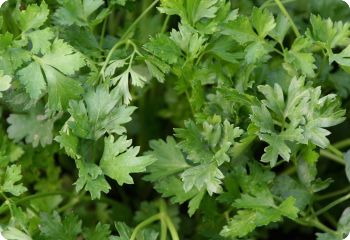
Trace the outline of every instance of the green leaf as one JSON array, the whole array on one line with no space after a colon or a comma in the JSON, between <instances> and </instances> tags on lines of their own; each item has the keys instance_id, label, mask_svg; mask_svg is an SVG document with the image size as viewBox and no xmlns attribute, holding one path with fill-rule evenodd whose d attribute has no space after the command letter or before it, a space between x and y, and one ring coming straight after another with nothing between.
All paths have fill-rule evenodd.
<instances>
[{"instance_id":1,"label":"green leaf","mask_svg":"<svg viewBox=\"0 0 350 240\"><path fill-rule=\"evenodd\" d=\"M243 237L254 230L256 227L256 223L255 225L256 219L256 212L248 210L241 210L237 212L237 213L222 230L220 233L221 236L226 237L233 237L231 238L238 237Z\"/></svg>"},{"instance_id":2,"label":"green leaf","mask_svg":"<svg viewBox=\"0 0 350 240\"><path fill-rule=\"evenodd\" d=\"M50 51L42 57L33 56L35 62L30 63L28 66L18 71L19 78L20 82L24 85L27 93L34 99L38 99L44 89L47 88L48 95L48 105L50 109L56 111L64 109L68 106L68 102L72 99L76 99L83 93L83 89L78 81L74 80L66 75L71 75L81 68L85 64L81 54L75 52L73 48L61 40L56 39L51 46ZM47 87L44 80L45 78L47 82Z\"/></svg>"},{"instance_id":3,"label":"green leaf","mask_svg":"<svg viewBox=\"0 0 350 240\"><path fill-rule=\"evenodd\" d=\"M310 203L312 195L311 194L305 187L290 177L285 175L282 175L277 177L273 184L272 190L274 194L282 198L283 199L288 199L289 197L293 197L296 201L295 205L298 209L302 210Z\"/></svg>"},{"instance_id":4,"label":"green leaf","mask_svg":"<svg viewBox=\"0 0 350 240\"><path fill-rule=\"evenodd\" d=\"M332 234L328 233L316 233L317 239L318 240L343 240L343 238L341 237L336 237Z\"/></svg>"},{"instance_id":5,"label":"green leaf","mask_svg":"<svg viewBox=\"0 0 350 240\"><path fill-rule=\"evenodd\" d=\"M7 119L7 121L10 125L7 130L8 135L10 139L12 139L17 142L24 139L27 144L31 143L33 147L37 147L39 144L43 147L52 143L53 133L52 135L54 120L50 119L46 116L38 113L32 110L30 114L11 114Z\"/></svg>"},{"instance_id":6,"label":"green leaf","mask_svg":"<svg viewBox=\"0 0 350 240\"><path fill-rule=\"evenodd\" d=\"M268 55L270 51L271 53L271 48L269 45L262 41L255 41L247 46L245 50L246 56L245 54L245 59L248 64L255 64L261 62L265 62L271 57Z\"/></svg>"},{"instance_id":7,"label":"green leaf","mask_svg":"<svg viewBox=\"0 0 350 240\"><path fill-rule=\"evenodd\" d=\"M69 215L64 218L62 222L61 218L56 211L51 215L45 213L41 214L40 218L41 218L40 226L39 226L43 239L48 240L75 240L81 232L81 227L82 223L76 215Z\"/></svg>"},{"instance_id":8,"label":"green leaf","mask_svg":"<svg viewBox=\"0 0 350 240\"><path fill-rule=\"evenodd\" d=\"M273 30L269 32L269 35L282 45L284 39L290 28L290 24L289 21L284 15L280 14L279 14L276 20L276 26Z\"/></svg>"},{"instance_id":9,"label":"green leaf","mask_svg":"<svg viewBox=\"0 0 350 240\"><path fill-rule=\"evenodd\" d=\"M340 231L343 235L347 234L348 235L350 231L350 209L349 207L345 209L341 215L338 222L338 231Z\"/></svg>"},{"instance_id":10,"label":"green leaf","mask_svg":"<svg viewBox=\"0 0 350 240\"><path fill-rule=\"evenodd\" d=\"M223 32L224 35L228 35L231 37L240 44L242 45L247 43L250 42L256 41L258 36L257 35L254 31L252 26L248 18L244 16L239 16L237 19L226 24L225 24Z\"/></svg>"},{"instance_id":11,"label":"green leaf","mask_svg":"<svg viewBox=\"0 0 350 240\"><path fill-rule=\"evenodd\" d=\"M79 177L77 181L75 183L77 192L83 189L84 188L85 190L90 192L92 200L93 199L99 199L101 195L101 192L108 193L111 188L110 187L103 174L103 172L100 167L95 164L91 163L85 163L82 161L77 161L77 166L79 170Z\"/></svg>"},{"instance_id":12,"label":"green leaf","mask_svg":"<svg viewBox=\"0 0 350 240\"><path fill-rule=\"evenodd\" d=\"M51 46L50 51L41 58L41 62L54 68L66 75L72 75L82 67L85 65L83 56L72 47L63 41L59 39L55 39Z\"/></svg>"},{"instance_id":13,"label":"green leaf","mask_svg":"<svg viewBox=\"0 0 350 240\"><path fill-rule=\"evenodd\" d=\"M177 62L181 55L181 50L174 43L169 37L163 34L158 34L156 37L152 38L144 45L144 49L145 49L152 54L160 59L165 61L170 64L173 64Z\"/></svg>"},{"instance_id":14,"label":"green leaf","mask_svg":"<svg viewBox=\"0 0 350 240\"><path fill-rule=\"evenodd\" d=\"M205 49L207 45L208 44L205 44L207 39L203 36L192 29L186 25L182 24L179 24L179 29L177 32L174 28L170 34L170 39L173 40L178 47L187 54L187 57L192 60L198 57Z\"/></svg>"},{"instance_id":15,"label":"green leaf","mask_svg":"<svg viewBox=\"0 0 350 240\"><path fill-rule=\"evenodd\" d=\"M345 165L345 169L346 175L348 180L350 181L350 150L348 150L344 155Z\"/></svg>"},{"instance_id":16,"label":"green leaf","mask_svg":"<svg viewBox=\"0 0 350 240\"><path fill-rule=\"evenodd\" d=\"M295 202L296 204L296 200L294 197L290 196L278 206L278 210L282 215L287 217L291 219L296 219L298 216L299 209L296 207Z\"/></svg>"},{"instance_id":17,"label":"green leaf","mask_svg":"<svg viewBox=\"0 0 350 240\"><path fill-rule=\"evenodd\" d=\"M71 117L67 123L73 134L81 138L96 140L98 139L106 133L115 133L119 135L123 134L126 130L122 125L130 121L131 119L131 115L134 111L136 107L128 107L124 105L121 105L119 92L117 88L110 92L103 86L99 86L95 91L91 90L84 95L84 100L79 101L71 101L68 111L71 115Z\"/></svg>"},{"instance_id":18,"label":"green leaf","mask_svg":"<svg viewBox=\"0 0 350 240\"><path fill-rule=\"evenodd\" d=\"M13 227L8 227L7 229L1 232L1 235L5 238L9 240L32 240L32 239L29 235L18 229Z\"/></svg>"},{"instance_id":19,"label":"green leaf","mask_svg":"<svg viewBox=\"0 0 350 240\"><path fill-rule=\"evenodd\" d=\"M337 22L333 22L330 18L326 19L322 19L321 16L312 15L310 19L310 24L311 22L312 29L307 32L308 36L314 40L324 44L325 49L330 52L332 48L343 45L347 45L347 41L350 30L350 23L342 23L341 21Z\"/></svg>"},{"instance_id":20,"label":"green leaf","mask_svg":"<svg viewBox=\"0 0 350 240\"><path fill-rule=\"evenodd\" d=\"M114 237L113 240L129 240L131 236L132 232L132 229L125 224L126 223L121 222L117 222L116 224L115 222L115 226L119 235L119 237Z\"/></svg>"},{"instance_id":21,"label":"green leaf","mask_svg":"<svg viewBox=\"0 0 350 240\"><path fill-rule=\"evenodd\" d=\"M11 87L12 77L8 75L4 75L2 71L0 71L0 98L2 95L1 91L2 92L6 91Z\"/></svg>"},{"instance_id":22,"label":"green leaf","mask_svg":"<svg viewBox=\"0 0 350 240\"><path fill-rule=\"evenodd\" d=\"M303 75L310 77L315 77L315 71L316 67L314 63L315 63L315 59L313 56L313 54L308 52L312 44L308 39L304 38L297 38L294 42L290 50L284 53L285 59L288 63L292 64L296 70L300 71Z\"/></svg>"},{"instance_id":23,"label":"green leaf","mask_svg":"<svg viewBox=\"0 0 350 240\"><path fill-rule=\"evenodd\" d=\"M60 143L60 147L65 149L66 154L71 157L74 159L80 159L81 157L78 153L77 154L78 150L79 139L66 129L62 129L59 136L56 136L54 140Z\"/></svg>"},{"instance_id":24,"label":"green leaf","mask_svg":"<svg viewBox=\"0 0 350 240\"><path fill-rule=\"evenodd\" d=\"M158 8L161 13L165 13L169 15L177 15L184 19L187 19L186 11L183 6L184 4L183 0L161 0L161 6Z\"/></svg>"},{"instance_id":25,"label":"green leaf","mask_svg":"<svg viewBox=\"0 0 350 240\"><path fill-rule=\"evenodd\" d=\"M190 168L186 170L181 174L181 178L184 183L184 189L186 192L190 191L194 186L200 191L206 189L211 196L214 193L218 193L222 192L222 186L221 188L222 181L221 181L224 177L223 173L217 168L215 164L201 164L201 165Z\"/></svg>"},{"instance_id":26,"label":"green leaf","mask_svg":"<svg viewBox=\"0 0 350 240\"><path fill-rule=\"evenodd\" d=\"M136 69L129 66L124 72L111 79L111 81L112 85L116 85L116 87L119 91L123 98L125 104L129 104L132 98L130 93L129 86L129 80L131 80L131 84L135 86L142 87L144 86L148 79L141 73L137 72Z\"/></svg>"},{"instance_id":27,"label":"green leaf","mask_svg":"<svg viewBox=\"0 0 350 240\"><path fill-rule=\"evenodd\" d=\"M153 163L154 159L150 156L137 157L136 155L139 153L139 147L130 147L131 143L131 140L127 140L126 136L122 136L114 141L114 137L111 135L107 138L105 138L105 145L102 157L100 162L100 166L104 173L105 174L118 182L119 185L128 184L132 184L133 180L130 174L144 172L147 166Z\"/></svg>"},{"instance_id":28,"label":"green leaf","mask_svg":"<svg viewBox=\"0 0 350 240\"><path fill-rule=\"evenodd\" d=\"M97 240L95 239L102 240L109 240L110 238L111 233L110 226L107 224L101 224L100 222L96 225L95 229L88 229L84 231L84 234L83 234L86 240Z\"/></svg>"},{"instance_id":29,"label":"green leaf","mask_svg":"<svg viewBox=\"0 0 350 240\"><path fill-rule=\"evenodd\" d=\"M20 29L24 32L25 32L31 29L36 29L40 27L45 23L47 19L49 14L49 10L47 4L43 1L40 6L34 4L28 5L26 9L21 11L19 10L15 11L15 17L19 25Z\"/></svg>"},{"instance_id":30,"label":"green leaf","mask_svg":"<svg viewBox=\"0 0 350 240\"><path fill-rule=\"evenodd\" d=\"M156 161L146 169L150 174L145 177L146 180L153 181L161 180L165 177L181 172L186 169L190 167L190 166L186 161L180 149L178 147L173 137L167 137L166 142L162 140L154 140L150 142L150 146L153 151L149 153Z\"/></svg>"},{"instance_id":31,"label":"green leaf","mask_svg":"<svg viewBox=\"0 0 350 240\"><path fill-rule=\"evenodd\" d=\"M58 0L59 4L61 5L54 14L54 18L57 23L61 25L70 26L74 24L78 26L87 26L90 24L89 19L92 14L105 3L103 0Z\"/></svg>"},{"instance_id":32,"label":"green leaf","mask_svg":"<svg viewBox=\"0 0 350 240\"><path fill-rule=\"evenodd\" d=\"M330 56L329 62L332 63L332 62L336 62L342 66L350 67L350 46L347 46L346 48L339 53L333 54L333 52Z\"/></svg>"},{"instance_id":33,"label":"green leaf","mask_svg":"<svg viewBox=\"0 0 350 240\"><path fill-rule=\"evenodd\" d=\"M273 15L265 8L258 8L254 7L252 11L251 21L258 34L261 39L265 38L275 27L276 25Z\"/></svg>"},{"instance_id":34,"label":"green leaf","mask_svg":"<svg viewBox=\"0 0 350 240\"><path fill-rule=\"evenodd\" d=\"M32 47L31 52L35 53L33 54L38 54L40 53L45 54L49 52L51 46L51 42L50 42L55 36L51 29L49 28L44 28L46 29L33 31L31 32L26 34L26 35L30 40L32 44Z\"/></svg>"},{"instance_id":35,"label":"green leaf","mask_svg":"<svg viewBox=\"0 0 350 240\"><path fill-rule=\"evenodd\" d=\"M216 16L216 12L220 9L216 6L215 5L217 4L218 0L203 0L199 1L188 1L187 6L188 4L188 9L192 9L191 13L191 17L192 21L193 24L200 20L204 18L213 18Z\"/></svg>"},{"instance_id":36,"label":"green leaf","mask_svg":"<svg viewBox=\"0 0 350 240\"><path fill-rule=\"evenodd\" d=\"M15 196L19 196L25 192L27 191L27 190L26 186L25 188L22 183L16 183L19 182L22 178L21 171L21 167L18 165L10 165L12 166L7 166L5 173L0 171L0 192L10 193Z\"/></svg>"},{"instance_id":37,"label":"green leaf","mask_svg":"<svg viewBox=\"0 0 350 240\"><path fill-rule=\"evenodd\" d=\"M17 72L17 74L19 77L19 81L25 86L26 90L29 94L32 99L38 99L41 95L43 90L46 90L47 85L46 83L39 64L35 62L33 62L29 64L29 65Z\"/></svg>"}]
</instances>

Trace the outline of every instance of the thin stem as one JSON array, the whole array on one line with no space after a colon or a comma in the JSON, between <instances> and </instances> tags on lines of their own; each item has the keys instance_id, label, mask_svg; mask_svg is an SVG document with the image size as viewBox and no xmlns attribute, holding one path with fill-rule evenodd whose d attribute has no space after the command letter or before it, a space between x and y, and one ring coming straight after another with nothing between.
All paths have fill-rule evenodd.
<instances>
[{"instance_id":1,"label":"thin stem","mask_svg":"<svg viewBox=\"0 0 350 240\"><path fill-rule=\"evenodd\" d=\"M333 145L335 148L340 149L350 146L350 138L346 139L345 139L334 144Z\"/></svg>"},{"instance_id":2,"label":"thin stem","mask_svg":"<svg viewBox=\"0 0 350 240\"><path fill-rule=\"evenodd\" d=\"M310 220L304 219L293 219L293 221L301 225L309 227L314 227L318 229L323 231L324 232L334 235L336 235L336 232L333 230L329 228L323 224L316 218L317 219L308 219Z\"/></svg>"},{"instance_id":3,"label":"thin stem","mask_svg":"<svg viewBox=\"0 0 350 240\"><path fill-rule=\"evenodd\" d=\"M186 90L185 92L187 100L190 106L191 111L193 116L195 116L195 112L191 103L189 92Z\"/></svg>"},{"instance_id":4,"label":"thin stem","mask_svg":"<svg viewBox=\"0 0 350 240\"><path fill-rule=\"evenodd\" d=\"M321 156L329 159L340 164L345 165L344 159L334 154L333 153L326 150L321 150L320 153Z\"/></svg>"},{"instance_id":5,"label":"thin stem","mask_svg":"<svg viewBox=\"0 0 350 240\"><path fill-rule=\"evenodd\" d=\"M343 153L332 145L330 145L329 144L328 149L339 157L343 158Z\"/></svg>"},{"instance_id":6,"label":"thin stem","mask_svg":"<svg viewBox=\"0 0 350 240\"><path fill-rule=\"evenodd\" d=\"M166 215L166 219L165 219L170 233L172 240L177 240L181 239L179 237L176 229L175 226L168 215Z\"/></svg>"},{"instance_id":7,"label":"thin stem","mask_svg":"<svg viewBox=\"0 0 350 240\"><path fill-rule=\"evenodd\" d=\"M347 187L339 190L336 190L336 191L324 194L325 195L317 196L315 197L315 201L320 201L340 195L350 192L350 186Z\"/></svg>"},{"instance_id":8,"label":"thin stem","mask_svg":"<svg viewBox=\"0 0 350 240\"><path fill-rule=\"evenodd\" d=\"M276 5L280 8L281 11L289 21L294 32L297 37L300 37L301 35L298 29L288 12L280 0L275 0Z\"/></svg>"},{"instance_id":9,"label":"thin stem","mask_svg":"<svg viewBox=\"0 0 350 240\"><path fill-rule=\"evenodd\" d=\"M48 197L56 195L72 195L66 192L51 192L49 193L41 193L35 194L28 196L22 198L16 201L15 202L16 205L19 205L28 201L30 201L36 199ZM8 210L8 205L2 205L0 208L0 214Z\"/></svg>"},{"instance_id":10,"label":"thin stem","mask_svg":"<svg viewBox=\"0 0 350 240\"><path fill-rule=\"evenodd\" d=\"M165 200L160 200L160 208L161 220L160 218L161 225L160 240L167 240L167 227L166 218L167 214L166 209L166 205L164 201Z\"/></svg>"},{"instance_id":11,"label":"thin stem","mask_svg":"<svg viewBox=\"0 0 350 240\"><path fill-rule=\"evenodd\" d=\"M336 235L336 232L333 230L329 228L322 223L317 219L313 220L310 222L314 225L313 226L327 233L334 235Z\"/></svg>"},{"instance_id":12,"label":"thin stem","mask_svg":"<svg viewBox=\"0 0 350 240\"><path fill-rule=\"evenodd\" d=\"M138 233L145 227L151 224L156 221L161 219L161 213L157 213L159 214L156 214L143 221L135 227L134 231L133 231L131 236L130 239L131 240L135 240L137 236Z\"/></svg>"},{"instance_id":13,"label":"thin stem","mask_svg":"<svg viewBox=\"0 0 350 240\"><path fill-rule=\"evenodd\" d=\"M327 212L326 213L325 211L324 216L329 223L335 228L337 228L337 221L334 217L334 216Z\"/></svg>"},{"instance_id":14,"label":"thin stem","mask_svg":"<svg viewBox=\"0 0 350 240\"><path fill-rule=\"evenodd\" d=\"M124 33L119 40L111 49L108 54L100 72L100 73L102 76L103 80L105 80L104 72L112 56L116 49L117 49L124 44L125 44L125 40L126 40L131 32L137 25L146 15L159 1L160 0L156 0L146 9L142 13L129 27Z\"/></svg>"},{"instance_id":15,"label":"thin stem","mask_svg":"<svg viewBox=\"0 0 350 240\"><path fill-rule=\"evenodd\" d=\"M108 18L105 18L103 22L103 24L101 34L99 43L99 47L102 48L104 41L104 39L106 31L107 24Z\"/></svg>"},{"instance_id":16,"label":"thin stem","mask_svg":"<svg viewBox=\"0 0 350 240\"><path fill-rule=\"evenodd\" d=\"M170 18L170 15L168 15L166 16L161 29L161 33L164 33L167 29Z\"/></svg>"},{"instance_id":17,"label":"thin stem","mask_svg":"<svg viewBox=\"0 0 350 240\"><path fill-rule=\"evenodd\" d=\"M350 194L348 194L332 202L326 206L316 212L315 215L317 216L323 213L328 211L330 209L341 203L346 201L350 199Z\"/></svg>"},{"instance_id":18,"label":"thin stem","mask_svg":"<svg viewBox=\"0 0 350 240\"><path fill-rule=\"evenodd\" d=\"M57 210L58 213L64 212L64 211L69 209L71 208L80 202L81 196L82 198L85 193L83 190L81 193L80 191L80 194L72 198L68 203Z\"/></svg>"},{"instance_id":19,"label":"thin stem","mask_svg":"<svg viewBox=\"0 0 350 240\"><path fill-rule=\"evenodd\" d=\"M270 6L275 6L276 4L276 2L273 2L273 0L269 1L264 2L264 4L260 6L263 8L272 7ZM286 4L297 1L295 0L285 0L280 2L283 4Z\"/></svg>"}]
</instances>

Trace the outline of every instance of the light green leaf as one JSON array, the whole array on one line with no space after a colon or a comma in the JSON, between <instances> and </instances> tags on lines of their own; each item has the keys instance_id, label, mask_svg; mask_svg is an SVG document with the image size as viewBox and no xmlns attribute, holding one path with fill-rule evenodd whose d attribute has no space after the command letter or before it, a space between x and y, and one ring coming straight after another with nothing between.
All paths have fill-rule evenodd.
<instances>
[{"instance_id":1,"label":"light green leaf","mask_svg":"<svg viewBox=\"0 0 350 240\"><path fill-rule=\"evenodd\" d=\"M136 107L128 107L120 104L120 95L118 89L115 89L110 92L104 86L100 86L95 90L97 91L91 90L84 96L84 100L78 101L71 101L68 111L71 115L71 117L67 123L73 134L79 137L89 139L97 140L105 133L115 133L119 135L125 132L126 130L122 125L130 121L131 119L131 115L134 111Z\"/></svg>"},{"instance_id":2,"label":"light green leaf","mask_svg":"<svg viewBox=\"0 0 350 240\"><path fill-rule=\"evenodd\" d=\"M184 183L184 189L186 192L190 191L194 187L200 191L206 189L211 196L214 193L218 193L222 192L222 186L221 188L222 181L221 181L224 177L223 173L213 164L203 164L193 167L186 170L181 174L181 178Z\"/></svg>"},{"instance_id":3,"label":"light green leaf","mask_svg":"<svg viewBox=\"0 0 350 240\"><path fill-rule=\"evenodd\" d=\"M49 28L44 28L46 29L33 31L31 32L26 34L26 35L30 40L32 44L32 47L31 52L37 54L41 53L44 54L45 54L50 50L51 44L50 40L52 40L55 36L51 29Z\"/></svg>"},{"instance_id":4,"label":"light green leaf","mask_svg":"<svg viewBox=\"0 0 350 240\"><path fill-rule=\"evenodd\" d=\"M20 29L24 32L28 31L30 29L36 29L40 27L44 24L47 19L49 14L49 10L47 4L43 1L40 6L34 4L28 5L26 9L21 11L19 10L15 11L15 17L17 20L19 24Z\"/></svg>"},{"instance_id":5,"label":"light green leaf","mask_svg":"<svg viewBox=\"0 0 350 240\"><path fill-rule=\"evenodd\" d=\"M19 76L19 80L25 87L27 92L33 100L34 99L38 99L41 95L43 90L46 90L47 85L46 84L44 77L41 71L40 65L36 62L32 62L27 66L18 71L17 74Z\"/></svg>"},{"instance_id":6,"label":"light green leaf","mask_svg":"<svg viewBox=\"0 0 350 240\"><path fill-rule=\"evenodd\" d=\"M10 125L7 130L8 135L10 139L12 139L17 142L25 139L26 144L32 144L34 148L39 145L44 146L52 143L52 139L53 137L52 133L53 129L54 121L55 120L47 118L47 116L38 113L32 110L30 114L11 114L7 119L7 121Z\"/></svg>"},{"instance_id":7,"label":"light green leaf","mask_svg":"<svg viewBox=\"0 0 350 240\"><path fill-rule=\"evenodd\" d=\"M256 41L258 36L257 35L254 31L252 26L248 18L244 16L239 16L237 19L226 24L225 24L223 32L224 35L228 35L234 39L236 41L242 45L247 43L250 42Z\"/></svg>"},{"instance_id":8,"label":"light green leaf","mask_svg":"<svg viewBox=\"0 0 350 240\"><path fill-rule=\"evenodd\" d=\"M241 237L245 236L256 228L256 223L255 225L256 219L256 214L254 211L246 210L241 210L237 212L237 213L222 230L220 233L221 236L226 237Z\"/></svg>"},{"instance_id":9,"label":"light green leaf","mask_svg":"<svg viewBox=\"0 0 350 240\"><path fill-rule=\"evenodd\" d=\"M90 193L92 199L99 199L101 195L101 192L108 193L111 188L107 181L106 180L100 167L95 164L91 163L86 163L80 160L76 163L79 170L79 177L77 181L75 183L77 192L78 191L79 191L83 189L83 188Z\"/></svg>"},{"instance_id":10,"label":"light green leaf","mask_svg":"<svg viewBox=\"0 0 350 240\"><path fill-rule=\"evenodd\" d=\"M252 20L251 20L254 27L258 33L258 34L261 39L265 38L268 34L270 32L275 28L276 24L274 18L274 16L265 8L258 8L254 7L252 11L252 17L251 15Z\"/></svg>"},{"instance_id":11,"label":"light green leaf","mask_svg":"<svg viewBox=\"0 0 350 240\"><path fill-rule=\"evenodd\" d=\"M150 174L145 177L145 179L151 181L155 181L163 179L163 178L182 171L190 167L190 166L186 161L180 149L178 148L174 138L168 137L165 142L161 140L154 140L150 142L150 146L153 151L148 153L156 159L156 161L146 169Z\"/></svg>"},{"instance_id":12,"label":"light green leaf","mask_svg":"<svg viewBox=\"0 0 350 240\"><path fill-rule=\"evenodd\" d=\"M127 140L126 136L122 136L114 141L114 137L111 135L105 138L105 145L103 154L100 162L100 166L104 173L105 174L118 182L119 185L128 184L132 184L133 180L130 174L144 172L147 166L153 163L154 159L150 156L145 156L139 157L135 156L139 153L139 147L130 147L131 143L131 140Z\"/></svg>"},{"instance_id":13,"label":"light green leaf","mask_svg":"<svg viewBox=\"0 0 350 240\"><path fill-rule=\"evenodd\" d=\"M104 0L58 0L59 4L61 5L54 14L54 20L61 25L70 26L74 24L78 26L87 26L91 23L89 21L91 15L100 7L104 4Z\"/></svg>"},{"instance_id":14,"label":"light green leaf","mask_svg":"<svg viewBox=\"0 0 350 240\"><path fill-rule=\"evenodd\" d=\"M12 166L7 166L6 170L7 171L3 172L0 171L0 192L10 193L15 196L19 196L28 190L23 185L22 183L17 183L22 179L21 168L19 165L10 165Z\"/></svg>"}]
</instances>

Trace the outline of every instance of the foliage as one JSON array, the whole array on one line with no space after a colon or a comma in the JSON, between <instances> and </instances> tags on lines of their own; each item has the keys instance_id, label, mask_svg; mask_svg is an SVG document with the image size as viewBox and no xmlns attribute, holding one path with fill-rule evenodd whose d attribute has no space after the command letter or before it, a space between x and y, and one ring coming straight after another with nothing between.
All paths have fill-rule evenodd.
<instances>
[{"instance_id":1,"label":"foliage","mask_svg":"<svg viewBox=\"0 0 350 240\"><path fill-rule=\"evenodd\" d=\"M340 240L350 232L350 211L347 205L350 198L350 139L349 135L350 123L348 114L350 89L350 11L341 0L280 1L179 0L8 0L0 9L0 224L0 233L9 240L54 239L118 240L241 239L278 239L292 234L297 239Z\"/></svg>"}]
</instances>

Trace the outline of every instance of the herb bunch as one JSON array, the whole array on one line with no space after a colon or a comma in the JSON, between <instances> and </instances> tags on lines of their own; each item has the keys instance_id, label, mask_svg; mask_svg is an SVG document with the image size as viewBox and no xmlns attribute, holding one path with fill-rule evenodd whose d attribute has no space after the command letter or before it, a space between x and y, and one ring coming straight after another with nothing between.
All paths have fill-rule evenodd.
<instances>
[{"instance_id":1,"label":"herb bunch","mask_svg":"<svg viewBox=\"0 0 350 240\"><path fill-rule=\"evenodd\" d=\"M61 0L31 1L9 0L0 9L0 101L1 105L0 152L0 223L2 235L8 240L53 239L119 240L214 239L270 239L291 236L297 239L342 240L350 231L350 187L349 117L346 111L349 106L350 82L350 11L344 2L329 0L294 1L160 0Z\"/></svg>"}]
</instances>

